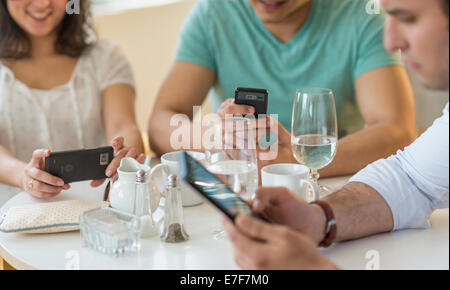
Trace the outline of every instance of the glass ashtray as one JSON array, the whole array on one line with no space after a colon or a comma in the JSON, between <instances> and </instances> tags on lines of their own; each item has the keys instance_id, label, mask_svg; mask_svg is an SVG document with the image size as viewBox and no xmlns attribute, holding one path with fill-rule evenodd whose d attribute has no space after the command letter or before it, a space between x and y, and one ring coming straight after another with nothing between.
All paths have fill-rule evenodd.
<instances>
[{"instance_id":1,"label":"glass ashtray","mask_svg":"<svg viewBox=\"0 0 450 290\"><path fill-rule=\"evenodd\" d=\"M139 236L140 222L136 216L110 208L103 208L87 211L80 215L80 230L83 242L85 246L96 250L102 253L113 256L119 256L128 253L138 252L140 245L140 240Z\"/></svg>"}]
</instances>

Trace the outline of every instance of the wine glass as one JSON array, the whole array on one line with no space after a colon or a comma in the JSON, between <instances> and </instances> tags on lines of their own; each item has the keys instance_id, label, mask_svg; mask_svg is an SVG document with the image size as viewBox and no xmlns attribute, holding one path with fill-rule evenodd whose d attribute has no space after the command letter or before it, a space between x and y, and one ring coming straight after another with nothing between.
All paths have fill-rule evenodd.
<instances>
[{"instance_id":1,"label":"wine glass","mask_svg":"<svg viewBox=\"0 0 450 290\"><path fill-rule=\"evenodd\" d=\"M291 135L291 145L293 154L295 158L299 163L307 166L310 170L309 179L318 186L318 180L320 176L318 170L326 166L331 163L335 156L337 148L338 137L336 111L333 90L318 88L307 88L305 89L299 89L296 94L293 107ZM322 193L326 193L330 191L327 187L319 187Z\"/></svg>"},{"instance_id":2,"label":"wine glass","mask_svg":"<svg viewBox=\"0 0 450 290\"><path fill-rule=\"evenodd\" d=\"M220 139L220 142L215 142L216 146L206 149L207 163L206 168L215 175L244 200L250 199L256 192L258 185L258 170L256 146L256 127L253 123L256 119L232 116L210 124L209 130L213 130L215 138ZM222 227L214 232L215 239L221 239L225 232Z\"/></svg>"}]
</instances>

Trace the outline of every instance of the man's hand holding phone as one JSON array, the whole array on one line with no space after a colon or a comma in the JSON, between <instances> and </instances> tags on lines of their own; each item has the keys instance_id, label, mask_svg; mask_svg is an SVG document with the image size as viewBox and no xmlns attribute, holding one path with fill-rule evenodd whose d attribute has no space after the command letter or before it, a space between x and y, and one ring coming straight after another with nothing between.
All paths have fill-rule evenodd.
<instances>
[{"instance_id":1,"label":"man's hand holding phone","mask_svg":"<svg viewBox=\"0 0 450 290\"><path fill-rule=\"evenodd\" d=\"M324 239L327 221L324 211L320 206L309 203L297 194L286 188L280 187L261 187L256 192L254 198L249 203L251 207L252 211L270 220L275 223L287 226L308 236L318 245Z\"/></svg>"},{"instance_id":2,"label":"man's hand holding phone","mask_svg":"<svg viewBox=\"0 0 450 290\"><path fill-rule=\"evenodd\" d=\"M245 105L235 104L235 99L231 98L223 102L220 106L217 112L217 115L222 118L225 118L226 115L242 115L244 116L249 115L253 115L255 112L255 108L251 106Z\"/></svg>"},{"instance_id":3,"label":"man's hand holding phone","mask_svg":"<svg viewBox=\"0 0 450 290\"><path fill-rule=\"evenodd\" d=\"M227 218L223 218L223 224L233 245L233 251L236 263L243 269L251 270L298 269L338 269L335 265L326 259L316 247L325 236L326 218L321 208L315 205L311 205L294 193L285 188L261 188L256 191L255 198L248 203L253 212L258 214L273 222L268 223L250 216L238 215L233 222Z\"/></svg>"},{"instance_id":4,"label":"man's hand holding phone","mask_svg":"<svg viewBox=\"0 0 450 290\"><path fill-rule=\"evenodd\" d=\"M332 270L337 269L336 265L329 261L317 248L315 244L308 236L289 227L284 225L272 224L247 216L240 215L235 220L235 224L225 217L223 220L223 225L229 236L233 249L234 258L237 265L241 268L247 270L316 270L320 269L325 270Z\"/></svg>"}]
</instances>

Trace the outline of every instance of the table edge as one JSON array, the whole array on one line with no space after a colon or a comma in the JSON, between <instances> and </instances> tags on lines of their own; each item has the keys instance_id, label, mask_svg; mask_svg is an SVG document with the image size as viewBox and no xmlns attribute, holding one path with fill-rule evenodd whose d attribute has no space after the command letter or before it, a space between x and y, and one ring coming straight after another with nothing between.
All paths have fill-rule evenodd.
<instances>
[{"instance_id":1,"label":"table edge","mask_svg":"<svg viewBox=\"0 0 450 290\"><path fill-rule=\"evenodd\" d=\"M11 254L5 249L4 249L2 245L0 243L0 255L7 263L13 267L18 270L38 270L38 268L36 268L22 261Z\"/></svg>"}]
</instances>

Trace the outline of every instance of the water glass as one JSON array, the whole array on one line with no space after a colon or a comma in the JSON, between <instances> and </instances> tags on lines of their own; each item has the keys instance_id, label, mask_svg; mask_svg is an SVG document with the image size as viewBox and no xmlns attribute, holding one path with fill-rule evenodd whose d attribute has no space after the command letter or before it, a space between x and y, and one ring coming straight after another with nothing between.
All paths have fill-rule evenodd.
<instances>
[{"instance_id":1,"label":"water glass","mask_svg":"<svg viewBox=\"0 0 450 290\"><path fill-rule=\"evenodd\" d=\"M209 171L214 174L231 189L245 200L250 199L256 191L258 186L258 170L256 144L256 120L251 118L238 117L234 116L219 120L211 123L208 130L212 131L216 139L213 147L206 150L206 166ZM221 227L214 232L215 239L220 239L224 236L224 231Z\"/></svg>"}]
</instances>

